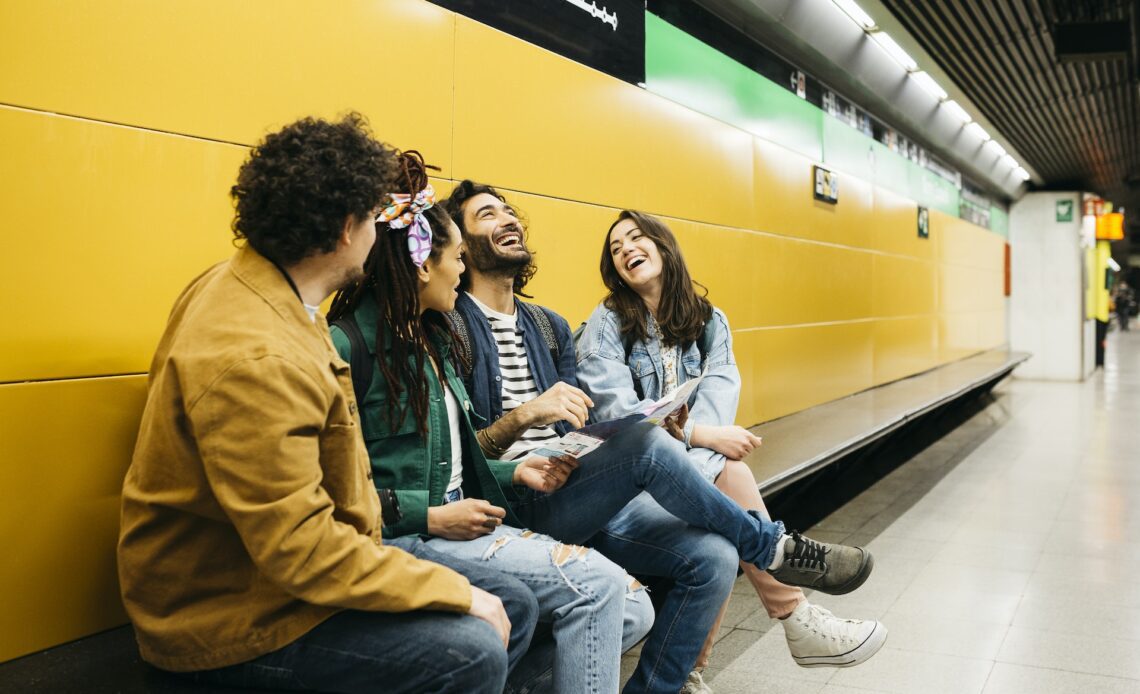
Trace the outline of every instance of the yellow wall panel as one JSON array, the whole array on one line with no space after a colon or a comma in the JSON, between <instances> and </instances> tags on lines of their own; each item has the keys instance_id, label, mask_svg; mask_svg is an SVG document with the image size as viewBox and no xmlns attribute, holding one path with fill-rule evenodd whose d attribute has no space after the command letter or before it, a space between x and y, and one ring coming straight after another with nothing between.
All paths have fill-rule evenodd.
<instances>
[{"instance_id":1,"label":"yellow wall panel","mask_svg":"<svg viewBox=\"0 0 1140 694\"><path fill-rule=\"evenodd\" d=\"M925 371L939 364L939 322L937 316L924 316L875 320L874 325L874 364L873 381L876 386Z\"/></svg>"},{"instance_id":2,"label":"yellow wall panel","mask_svg":"<svg viewBox=\"0 0 1140 694\"><path fill-rule=\"evenodd\" d=\"M874 261L873 280L873 315L877 317L895 317L937 313L938 272L935 263L899 256L877 254L873 256Z\"/></svg>"},{"instance_id":3,"label":"yellow wall panel","mask_svg":"<svg viewBox=\"0 0 1140 694\"><path fill-rule=\"evenodd\" d=\"M874 195L873 245L875 249L888 253L934 261L938 259L938 241L933 238L920 238L917 233L917 202L880 187L875 187Z\"/></svg>"},{"instance_id":4,"label":"yellow wall panel","mask_svg":"<svg viewBox=\"0 0 1140 694\"><path fill-rule=\"evenodd\" d=\"M940 361L945 362L959 359L989 349L999 347L1006 343L1005 330L1005 310L1002 308L997 310L962 313L948 313L940 315Z\"/></svg>"},{"instance_id":5,"label":"yellow wall panel","mask_svg":"<svg viewBox=\"0 0 1140 694\"><path fill-rule=\"evenodd\" d=\"M0 662L126 622L118 595L115 552L118 530L120 488L133 447L145 394L145 376L132 376L41 383L0 385L0 441L4 442L0 466L6 492L0 510L0 535L4 540L7 559L0 563L0 593L6 597L0 615Z\"/></svg>"},{"instance_id":6,"label":"yellow wall panel","mask_svg":"<svg viewBox=\"0 0 1140 694\"><path fill-rule=\"evenodd\" d=\"M953 265L942 265L939 277L939 292L941 311L952 313L986 311L995 311L1001 309L1004 304L1004 274L995 271L973 267Z\"/></svg>"},{"instance_id":7,"label":"yellow wall panel","mask_svg":"<svg viewBox=\"0 0 1140 694\"><path fill-rule=\"evenodd\" d=\"M456 40L454 160L455 176L476 178L496 186L619 208L633 208L670 216L747 228L752 216L752 166L750 134L461 16L457 18Z\"/></svg>"},{"instance_id":8,"label":"yellow wall panel","mask_svg":"<svg viewBox=\"0 0 1140 694\"><path fill-rule=\"evenodd\" d=\"M932 237L936 238L940 248L941 262L948 264L962 265L989 269L995 271L1004 271L1004 247L1005 239L987 230L960 219L953 218L936 211L931 211ZM935 237L935 225L939 233Z\"/></svg>"},{"instance_id":9,"label":"yellow wall panel","mask_svg":"<svg viewBox=\"0 0 1140 694\"><path fill-rule=\"evenodd\" d=\"M757 230L831 243L868 248L873 245L874 232L872 184L840 173L839 203L833 205L813 200L812 160L768 141L754 138L756 216L754 225Z\"/></svg>"},{"instance_id":10,"label":"yellow wall panel","mask_svg":"<svg viewBox=\"0 0 1140 694\"><path fill-rule=\"evenodd\" d=\"M418 147L435 155L447 174L450 156L454 13L418 0L339 0L334 5L310 0L277 0L273 3L220 0L109 0L105 2L46 0L0 3L0 27L5 27L0 45L0 102L249 145L268 131L304 115L332 116L353 108L369 116L378 136L402 148Z\"/></svg>"},{"instance_id":11,"label":"yellow wall panel","mask_svg":"<svg viewBox=\"0 0 1140 694\"><path fill-rule=\"evenodd\" d=\"M747 426L797 411L863 390L872 385L873 353L873 324L869 321L854 322L734 332L734 348L744 384L737 423Z\"/></svg>"},{"instance_id":12,"label":"yellow wall panel","mask_svg":"<svg viewBox=\"0 0 1140 694\"><path fill-rule=\"evenodd\" d=\"M0 181L7 203L0 207L0 228L6 229L6 251L0 255L0 294L28 299L10 303L6 321L20 329L0 332L0 382L145 371L173 300L193 276L233 253L228 190L245 155L245 148L0 106L0 131L4 138Z\"/></svg>"}]
</instances>

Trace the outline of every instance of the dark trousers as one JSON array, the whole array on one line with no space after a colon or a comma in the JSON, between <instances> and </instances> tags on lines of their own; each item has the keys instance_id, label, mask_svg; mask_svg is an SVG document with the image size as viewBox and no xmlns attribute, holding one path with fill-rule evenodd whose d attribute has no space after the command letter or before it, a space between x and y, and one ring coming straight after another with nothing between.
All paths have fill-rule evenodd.
<instances>
[{"instance_id":1,"label":"dark trousers","mask_svg":"<svg viewBox=\"0 0 1140 694\"><path fill-rule=\"evenodd\" d=\"M288 646L243 664L184 675L195 681L226 686L293 691L348 692L409 692L502 693L508 672L521 659L529 646L538 615L538 604L532 592L519 580L477 564L459 560L427 548L418 538L402 538L389 542L418 557L453 568L475 585L500 597L512 626L509 649L505 650L492 626L474 616L432 611L387 613L347 610L333 616ZM532 664L538 672L545 668Z\"/></svg>"}]
</instances>

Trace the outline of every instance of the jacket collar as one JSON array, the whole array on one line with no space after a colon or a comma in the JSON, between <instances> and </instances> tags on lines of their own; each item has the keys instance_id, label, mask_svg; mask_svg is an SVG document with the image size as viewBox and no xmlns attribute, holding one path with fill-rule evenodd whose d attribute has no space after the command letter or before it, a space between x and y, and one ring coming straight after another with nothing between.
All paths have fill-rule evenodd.
<instances>
[{"instance_id":1,"label":"jacket collar","mask_svg":"<svg viewBox=\"0 0 1140 694\"><path fill-rule=\"evenodd\" d=\"M318 311L315 321L311 319L295 289L291 280L281 268L247 244L238 250L231 262L230 269L234 276L270 305L279 316L288 323L309 326L314 335L327 334L327 327L324 316Z\"/></svg>"}]
</instances>

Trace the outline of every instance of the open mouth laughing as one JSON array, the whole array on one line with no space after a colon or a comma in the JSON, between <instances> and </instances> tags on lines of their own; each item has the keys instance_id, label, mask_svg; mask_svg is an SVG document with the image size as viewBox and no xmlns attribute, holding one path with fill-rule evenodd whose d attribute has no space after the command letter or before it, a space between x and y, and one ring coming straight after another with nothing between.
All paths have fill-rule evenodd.
<instances>
[{"instance_id":1,"label":"open mouth laughing","mask_svg":"<svg viewBox=\"0 0 1140 694\"><path fill-rule=\"evenodd\" d=\"M497 247L502 248L509 248L516 249L522 247L522 238L520 232L513 230L507 230L497 236L494 242Z\"/></svg>"}]
</instances>

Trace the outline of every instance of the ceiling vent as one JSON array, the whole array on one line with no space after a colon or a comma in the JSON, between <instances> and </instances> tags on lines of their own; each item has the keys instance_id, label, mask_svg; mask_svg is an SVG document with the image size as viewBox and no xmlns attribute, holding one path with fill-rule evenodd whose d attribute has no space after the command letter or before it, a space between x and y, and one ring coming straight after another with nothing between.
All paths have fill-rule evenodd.
<instances>
[{"instance_id":1,"label":"ceiling vent","mask_svg":"<svg viewBox=\"0 0 1140 694\"><path fill-rule=\"evenodd\" d=\"M1131 22L1127 20L1111 20L1109 21L1089 21L1059 22L1054 25L1053 38L1056 59L1060 62L1083 62L1119 59L1127 57L1131 44Z\"/></svg>"}]
</instances>

